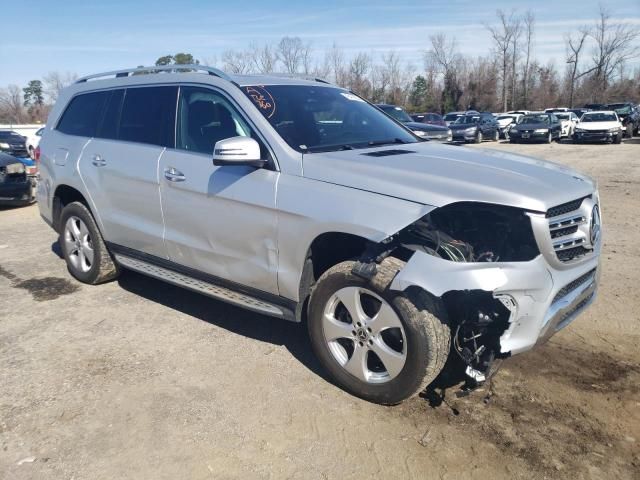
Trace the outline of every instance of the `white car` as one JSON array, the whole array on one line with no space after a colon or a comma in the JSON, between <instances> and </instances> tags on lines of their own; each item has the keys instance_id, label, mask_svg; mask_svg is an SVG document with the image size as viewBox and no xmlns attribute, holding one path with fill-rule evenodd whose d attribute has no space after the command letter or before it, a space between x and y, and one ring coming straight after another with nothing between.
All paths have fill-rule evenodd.
<instances>
[{"instance_id":1,"label":"white car","mask_svg":"<svg viewBox=\"0 0 640 480\"><path fill-rule=\"evenodd\" d=\"M608 142L620 144L623 133L623 127L618 116L615 111L592 111L584 114L576 126L573 137L574 143L589 142Z\"/></svg>"},{"instance_id":2,"label":"white car","mask_svg":"<svg viewBox=\"0 0 640 480\"><path fill-rule=\"evenodd\" d=\"M559 120L561 124L561 133L560 137L572 138L575 128L579 121L579 119L575 113L571 112L559 112L555 114Z\"/></svg>"},{"instance_id":3,"label":"white car","mask_svg":"<svg viewBox=\"0 0 640 480\"><path fill-rule=\"evenodd\" d=\"M511 127L516 124L519 119L523 115L519 114L510 114L500 114L496 120L499 126L500 136L504 138L508 138L508 132Z\"/></svg>"},{"instance_id":4,"label":"white car","mask_svg":"<svg viewBox=\"0 0 640 480\"><path fill-rule=\"evenodd\" d=\"M40 142L40 139L44 130L44 127L37 130L36 132L27 134L25 137L25 145L30 157L33 159L35 154L35 151L38 146Z\"/></svg>"}]
</instances>

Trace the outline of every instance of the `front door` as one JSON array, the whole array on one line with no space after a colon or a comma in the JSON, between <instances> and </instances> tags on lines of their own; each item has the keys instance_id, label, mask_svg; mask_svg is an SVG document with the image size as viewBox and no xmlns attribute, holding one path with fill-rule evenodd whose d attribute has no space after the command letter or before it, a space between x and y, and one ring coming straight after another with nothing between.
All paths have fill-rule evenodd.
<instances>
[{"instance_id":1,"label":"front door","mask_svg":"<svg viewBox=\"0 0 640 480\"><path fill-rule=\"evenodd\" d=\"M279 173L273 168L257 168L245 166L214 166L212 161L213 147L218 140L238 136L252 136L261 143L264 158L269 155L263 143L229 98L217 90L203 87L181 87L180 91L176 134L176 149L167 149L160 159L159 172L161 201L165 224L165 244L171 261L223 279L270 293L277 293L277 236L276 189Z\"/></svg>"}]
</instances>

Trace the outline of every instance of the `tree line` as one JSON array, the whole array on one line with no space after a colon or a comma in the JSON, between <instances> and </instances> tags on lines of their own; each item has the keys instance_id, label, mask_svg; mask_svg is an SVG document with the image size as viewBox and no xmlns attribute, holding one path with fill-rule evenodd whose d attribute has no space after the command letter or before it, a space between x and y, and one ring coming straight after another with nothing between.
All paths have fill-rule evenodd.
<instances>
[{"instance_id":1,"label":"tree line","mask_svg":"<svg viewBox=\"0 0 640 480\"><path fill-rule=\"evenodd\" d=\"M535 57L536 39L536 18L530 10L525 12L497 10L494 23L484 25L492 47L486 56L474 57L462 53L453 33L435 33L428 37L422 56L422 66L416 66L393 51L377 54L364 51L349 56L336 44L323 51L315 51L311 42L298 37L285 36L275 43L250 43L245 49L227 49L219 57L196 59L190 52L160 56L154 64L158 66L196 64L215 66L233 74L274 73L300 74L327 79L375 103L390 103L403 106L411 111L443 112L470 109L496 112L519 109L535 110L551 106L578 106L587 103L605 103L611 101L640 101L640 68L630 69L631 62L640 56L640 28L631 24L617 22L608 8L600 7L597 20L564 35L565 56L554 62L542 63ZM32 80L24 89L12 84L0 91L0 122L44 121L61 88L75 80L75 74L51 72L41 80Z\"/></svg>"}]
</instances>

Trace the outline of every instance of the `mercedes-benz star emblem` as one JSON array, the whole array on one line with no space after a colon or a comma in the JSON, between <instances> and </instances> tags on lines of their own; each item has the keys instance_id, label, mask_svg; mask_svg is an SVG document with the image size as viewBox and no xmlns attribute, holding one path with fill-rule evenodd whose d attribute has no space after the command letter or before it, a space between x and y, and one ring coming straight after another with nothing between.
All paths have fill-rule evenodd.
<instances>
[{"instance_id":1,"label":"mercedes-benz star emblem","mask_svg":"<svg viewBox=\"0 0 640 480\"><path fill-rule=\"evenodd\" d=\"M590 226L590 242L592 246L595 246L599 236L600 232L600 218L598 205L595 205L592 210Z\"/></svg>"}]
</instances>

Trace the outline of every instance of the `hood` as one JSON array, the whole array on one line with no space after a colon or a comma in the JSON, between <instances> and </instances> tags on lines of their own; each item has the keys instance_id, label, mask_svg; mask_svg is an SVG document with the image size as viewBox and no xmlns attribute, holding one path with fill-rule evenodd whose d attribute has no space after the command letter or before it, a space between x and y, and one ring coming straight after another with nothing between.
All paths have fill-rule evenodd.
<instances>
[{"instance_id":1,"label":"hood","mask_svg":"<svg viewBox=\"0 0 640 480\"><path fill-rule=\"evenodd\" d=\"M577 124L576 128L587 130L604 130L612 128L619 128L621 123L614 121L606 121L604 122L581 122Z\"/></svg>"},{"instance_id":2,"label":"hood","mask_svg":"<svg viewBox=\"0 0 640 480\"><path fill-rule=\"evenodd\" d=\"M461 201L483 202L517 207L534 211L545 211L549 208L591 194L596 187L591 179L566 167L533 158L502 152L425 142L374 149L365 149L307 154L303 156L304 177L438 207ZM371 156L366 154L385 151L409 151L411 152L381 156Z\"/></svg>"},{"instance_id":3,"label":"hood","mask_svg":"<svg viewBox=\"0 0 640 480\"><path fill-rule=\"evenodd\" d=\"M452 130L464 130L468 128L475 128L479 125L477 124L452 124L448 127Z\"/></svg>"},{"instance_id":4,"label":"hood","mask_svg":"<svg viewBox=\"0 0 640 480\"><path fill-rule=\"evenodd\" d=\"M446 133L449 128L441 126L431 124L427 124L418 122L402 122L405 126L412 130L425 131L441 131Z\"/></svg>"}]
</instances>

